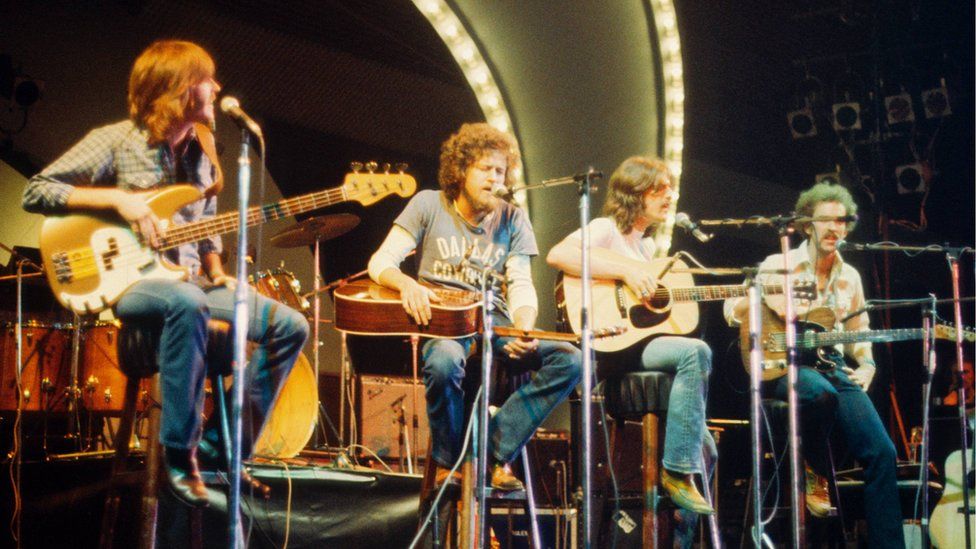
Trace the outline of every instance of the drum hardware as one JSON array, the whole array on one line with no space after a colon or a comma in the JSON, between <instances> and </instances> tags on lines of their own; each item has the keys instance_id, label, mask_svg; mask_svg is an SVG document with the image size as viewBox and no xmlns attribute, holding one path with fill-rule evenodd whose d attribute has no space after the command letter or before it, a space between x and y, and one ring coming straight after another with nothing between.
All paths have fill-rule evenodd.
<instances>
[{"instance_id":1,"label":"drum hardware","mask_svg":"<svg viewBox=\"0 0 976 549\"><path fill-rule=\"evenodd\" d=\"M321 269L321 242L338 237L355 228L360 223L360 217L350 214L330 214L307 219L274 235L270 242L277 247L285 248L314 245L313 262L313 325L313 366L316 395L318 395L318 383L320 371L320 348L322 344L320 336L321 314L321 304L320 289L322 280ZM320 398L316 400L319 414L324 413ZM339 445L343 444L341 431ZM344 409L340 403L340 410Z\"/></svg>"}]
</instances>

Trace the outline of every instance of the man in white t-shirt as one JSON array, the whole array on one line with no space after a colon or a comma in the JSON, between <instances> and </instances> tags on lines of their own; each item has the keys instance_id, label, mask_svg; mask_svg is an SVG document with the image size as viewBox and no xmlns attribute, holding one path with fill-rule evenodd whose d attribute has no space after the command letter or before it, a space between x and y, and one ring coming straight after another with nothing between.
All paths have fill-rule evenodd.
<instances>
[{"instance_id":1,"label":"man in white t-shirt","mask_svg":"<svg viewBox=\"0 0 976 549\"><path fill-rule=\"evenodd\" d=\"M623 351L599 354L597 370L601 378L638 370L671 372L675 375L669 399L663 463L662 484L676 505L693 513L712 514L714 510L695 485L694 476L705 471L704 448L712 458L716 455L714 443L705 425L707 383L711 367L711 350L702 340L688 337L660 336ZM648 236L666 218L675 195L670 174L663 160L635 156L624 161L615 171L609 181L607 198L603 208L603 215L590 223L591 247L591 272L594 279L620 280L637 295L649 300L657 287L656 273L650 264L656 249L653 239ZM570 275L578 276L581 271L581 238L578 230L553 247L546 259L550 265Z\"/></svg>"}]
</instances>

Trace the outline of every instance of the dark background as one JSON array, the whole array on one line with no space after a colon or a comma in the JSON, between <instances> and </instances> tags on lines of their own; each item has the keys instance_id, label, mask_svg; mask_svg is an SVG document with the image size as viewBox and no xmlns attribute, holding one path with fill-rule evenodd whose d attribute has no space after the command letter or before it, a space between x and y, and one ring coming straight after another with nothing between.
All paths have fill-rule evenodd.
<instances>
[{"instance_id":1,"label":"dark background","mask_svg":"<svg viewBox=\"0 0 976 549\"><path fill-rule=\"evenodd\" d=\"M973 3L949 1L813 1L708 3L678 0L676 5L685 66L685 142L680 209L697 219L787 213L800 190L810 186L818 174L832 172L855 193L862 215L851 241L970 245L974 244ZM0 52L9 58L7 75L42 80L43 99L26 110L11 106L2 117L2 157L28 177L94 126L125 117L123 89L131 61L152 39L176 36L198 41L215 55L220 82L264 125L269 145L267 167L283 197L337 185L353 160L407 161L422 187L435 187L438 145L462 122L482 118L476 101L455 62L430 25L409 1L324 0L316 2L176 2L0 2ZM613 66L615 53L592 46L617 31L613 21L594 17L615 10L592 1L554 3L500 1L455 3L498 67L502 89L511 94L518 79L540 83L572 81L574 87L557 92L589 98L588 108L563 113L557 94L514 113L517 132L534 116L558 111L566 126L530 136L540 141L572 141L574 154L548 158L526 156L526 175L531 180L572 173L593 164L609 172L626 155L660 150L660 142L635 146L628 131L647 122L616 113L602 114L617 98L599 91L628 84L608 72L566 71L565 66ZM951 295L945 256L850 254L844 256L861 270L869 298ZM702 306L706 337L717 356L710 394L711 417L745 417L747 380L717 304ZM366 210L353 204L330 209L361 214L364 222L346 237L323 245L325 281L360 271L404 202L387 200ZM893 361L885 346L876 346L881 368L871 394L885 418L891 417L889 386L909 426L920 418L921 346L902 342ZM708 246L676 234L673 248L687 250L709 266L752 265L777 248L776 236L768 230L720 231ZM569 190L531 199L530 209L543 253L575 226L575 200ZM898 194L893 169L916 159L931 167L930 193ZM844 95L862 105L863 130L834 132L827 117L831 104ZM882 97L901 86L913 97L916 122L888 125L884 118ZM786 116L806 97L815 111L818 135L800 140L791 138ZM952 115L926 120L919 93L945 80ZM535 60L554 71L512 74L501 61L516 50L522 57L543 51L548 57ZM874 327L919 326L919 311L903 309L888 315L872 313ZM544 328L552 325L548 267L536 260ZM545 37L503 44L492 40L493 23L508 33L535 31ZM233 165L237 149L229 124L223 123L224 165ZM971 254L963 259L962 295L974 293ZM812 91L800 85L808 73L822 84ZM18 200L20 188L3 188L4 200ZM943 370L953 360L940 343ZM963 318L972 323L972 306L965 306ZM944 372L938 376L939 389L947 385Z\"/></svg>"}]
</instances>

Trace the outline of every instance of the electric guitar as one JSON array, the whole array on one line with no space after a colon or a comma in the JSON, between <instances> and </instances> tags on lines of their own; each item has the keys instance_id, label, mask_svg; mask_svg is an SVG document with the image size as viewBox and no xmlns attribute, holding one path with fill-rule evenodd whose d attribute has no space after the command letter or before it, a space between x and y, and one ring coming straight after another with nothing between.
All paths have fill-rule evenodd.
<instances>
[{"instance_id":1,"label":"electric guitar","mask_svg":"<svg viewBox=\"0 0 976 549\"><path fill-rule=\"evenodd\" d=\"M201 198L201 192L189 185L173 185L154 190L139 192L151 209L164 223L164 231L158 251L146 245L115 212L77 214L46 217L41 229L40 249L47 277L55 296L61 304L79 314L94 314L111 307L132 284L144 279L186 279L189 274L185 269L167 261L160 252L209 237L234 232L239 229L238 212L225 213L212 218L175 226L167 226L172 215L181 208ZM395 173L352 172L346 175L342 186L287 199L276 203L251 208L247 215L247 226L252 226L347 201L357 201L366 207L393 193L406 198L416 191L416 180L402 171Z\"/></svg>"},{"instance_id":2,"label":"electric guitar","mask_svg":"<svg viewBox=\"0 0 976 549\"><path fill-rule=\"evenodd\" d=\"M747 295L747 288L744 284L695 286L691 273L683 272L688 268L684 262L670 258L660 258L650 261L653 269L659 272L671 267L658 281L658 287L650 299L644 300L632 292L622 281L601 279L592 281L592 329L598 330L623 326L627 330L620 335L594 341L593 347L600 352L611 352L625 349L653 335L684 335L690 333L697 327L699 317L698 302L723 300ZM556 302L563 320L567 320L574 333L581 333L582 286L580 278L562 273L556 287ZM801 299L812 299L816 294L814 283L797 281L794 285L794 295ZM782 294L782 284L765 284L762 289L764 295Z\"/></svg>"},{"instance_id":3,"label":"electric guitar","mask_svg":"<svg viewBox=\"0 0 976 549\"><path fill-rule=\"evenodd\" d=\"M817 307L802 315L803 319L797 321L798 364L812 366L824 372L844 366L843 354L834 345L862 342L882 343L924 339L924 330L920 328L854 331L832 331L836 317L832 310L824 307ZM763 351L762 376L764 381L776 379L787 373L785 321L765 304L762 309L762 334L760 342ZM747 318L740 327L740 349L744 366L749 372L749 323ZM935 338L954 341L956 336L955 327L940 323L935 326ZM971 342L976 341L976 332L964 330L963 335L965 340Z\"/></svg>"}]
</instances>

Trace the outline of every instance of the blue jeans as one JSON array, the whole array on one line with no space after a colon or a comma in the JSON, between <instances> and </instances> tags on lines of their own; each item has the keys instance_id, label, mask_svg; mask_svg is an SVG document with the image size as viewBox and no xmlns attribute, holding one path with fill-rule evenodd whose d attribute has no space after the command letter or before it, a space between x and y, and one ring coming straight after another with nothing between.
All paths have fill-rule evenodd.
<instances>
[{"instance_id":1,"label":"blue jeans","mask_svg":"<svg viewBox=\"0 0 976 549\"><path fill-rule=\"evenodd\" d=\"M226 287L216 287L205 290L189 282L166 280L142 280L125 292L116 307L116 314L121 321L162 323L158 359L162 400L160 442L165 446L186 449L194 448L200 438L206 371L205 356L207 337L207 322L211 318L233 322L234 292ZM308 336L309 328L306 320L299 312L250 290L248 297L249 321L247 340L258 344L247 365L242 453L247 458L267 415Z\"/></svg>"},{"instance_id":2,"label":"blue jeans","mask_svg":"<svg viewBox=\"0 0 976 549\"><path fill-rule=\"evenodd\" d=\"M489 425L491 452L496 460L507 463L515 460L524 445L553 409L568 396L580 380L581 370L581 352L569 343L540 341L538 350L515 361L509 360L502 348L512 338L496 338L493 342L494 367L508 366L536 370L531 382L524 384L505 401L492 418ZM432 436L432 458L442 466L451 466L459 457L463 441L464 427L464 393L462 385L465 375L466 360L476 340L472 337L461 339L432 339L424 344L422 353L428 415ZM497 319L498 324L509 322Z\"/></svg>"},{"instance_id":3,"label":"blue jeans","mask_svg":"<svg viewBox=\"0 0 976 549\"><path fill-rule=\"evenodd\" d=\"M710 348L702 340L686 337L662 336L648 342L639 356L639 366L635 367L636 358L630 353L601 354L599 358L599 370L601 377L608 377L639 369L645 371L661 371L675 374L669 398L662 464L667 470L683 474L700 473L704 470L702 457L703 444L715 449L705 424L707 394L712 355Z\"/></svg>"},{"instance_id":4,"label":"blue jeans","mask_svg":"<svg viewBox=\"0 0 976 549\"><path fill-rule=\"evenodd\" d=\"M853 456L864 469L865 486L864 501L870 547L905 547L896 477L896 449L868 395L839 369L824 373L808 367L798 369L797 392L800 408L803 453L809 464L820 474L826 476L830 474L826 443L835 425L839 426L843 439ZM783 376L776 384L776 397L786 400L787 377Z\"/></svg>"}]
</instances>

